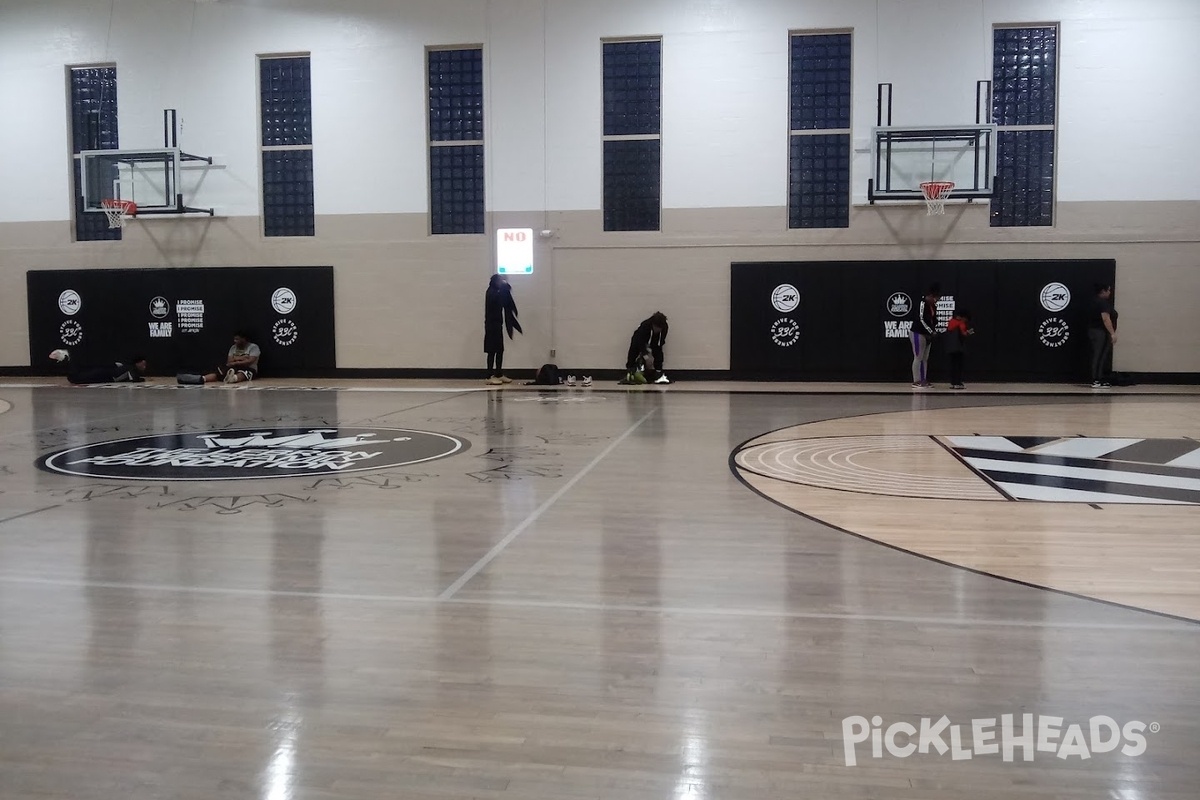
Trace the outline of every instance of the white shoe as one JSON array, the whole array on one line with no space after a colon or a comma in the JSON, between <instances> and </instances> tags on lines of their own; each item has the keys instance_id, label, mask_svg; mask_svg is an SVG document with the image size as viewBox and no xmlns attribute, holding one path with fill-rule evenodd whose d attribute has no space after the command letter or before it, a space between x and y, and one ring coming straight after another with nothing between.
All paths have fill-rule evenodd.
<instances>
[{"instance_id":1,"label":"white shoe","mask_svg":"<svg viewBox=\"0 0 1200 800\"><path fill-rule=\"evenodd\" d=\"M231 369L226 372L223 380L226 383L235 383L238 381L238 377L236 371Z\"/></svg>"},{"instance_id":2,"label":"white shoe","mask_svg":"<svg viewBox=\"0 0 1200 800\"><path fill-rule=\"evenodd\" d=\"M70 354L68 350L64 349L56 349L49 354L49 358L58 362L61 362L69 360Z\"/></svg>"},{"instance_id":3,"label":"white shoe","mask_svg":"<svg viewBox=\"0 0 1200 800\"><path fill-rule=\"evenodd\" d=\"M566 385L572 387L576 385L576 377L573 375L568 375L566 379Z\"/></svg>"},{"instance_id":4,"label":"white shoe","mask_svg":"<svg viewBox=\"0 0 1200 800\"><path fill-rule=\"evenodd\" d=\"M583 376L582 382L582 386L589 387L593 385L593 380L591 376Z\"/></svg>"},{"instance_id":5,"label":"white shoe","mask_svg":"<svg viewBox=\"0 0 1200 800\"><path fill-rule=\"evenodd\" d=\"M669 384L670 382L669 378L664 373L659 376L654 382L656 384Z\"/></svg>"}]
</instances>

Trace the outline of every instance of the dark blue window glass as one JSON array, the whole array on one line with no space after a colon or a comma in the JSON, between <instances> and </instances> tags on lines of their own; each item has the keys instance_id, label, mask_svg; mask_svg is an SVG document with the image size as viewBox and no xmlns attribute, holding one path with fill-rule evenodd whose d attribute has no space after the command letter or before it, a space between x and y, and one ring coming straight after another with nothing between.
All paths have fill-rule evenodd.
<instances>
[{"instance_id":1,"label":"dark blue window glass","mask_svg":"<svg viewBox=\"0 0 1200 800\"><path fill-rule=\"evenodd\" d=\"M852 75L852 36L848 33L828 34L796 34L791 37L790 56L790 126L792 131L827 131L848 129L851 125ZM789 161L789 228L824 228L849 227L851 137L846 134L806 134L790 136Z\"/></svg>"},{"instance_id":2,"label":"dark blue window glass","mask_svg":"<svg viewBox=\"0 0 1200 800\"><path fill-rule=\"evenodd\" d=\"M604 192L604 230L612 231L660 230L661 216L662 43L658 40L645 41L609 42L603 43L603 133L605 137L642 137L634 139L605 139L603 146Z\"/></svg>"},{"instance_id":3,"label":"dark blue window glass","mask_svg":"<svg viewBox=\"0 0 1200 800\"><path fill-rule=\"evenodd\" d=\"M604 141L604 230L609 231L655 231L660 229L661 188L660 182L661 164L661 142L657 139Z\"/></svg>"},{"instance_id":4,"label":"dark blue window glass","mask_svg":"<svg viewBox=\"0 0 1200 800\"><path fill-rule=\"evenodd\" d=\"M847 129L851 126L852 52L852 39L849 33L812 35L795 35L791 36L790 103L790 130L814 130Z\"/></svg>"},{"instance_id":5,"label":"dark blue window glass","mask_svg":"<svg viewBox=\"0 0 1200 800\"><path fill-rule=\"evenodd\" d=\"M70 70L70 117L72 148L75 155L84 150L118 149L116 67L90 67ZM75 228L75 241L121 240L121 228L109 228L105 214L97 212L85 212L82 194L81 163L79 159L74 159L73 178L74 182ZM95 179L103 176L89 176Z\"/></svg>"},{"instance_id":6,"label":"dark blue window glass","mask_svg":"<svg viewBox=\"0 0 1200 800\"><path fill-rule=\"evenodd\" d=\"M482 50L478 48L452 50L429 51L429 135L431 141L479 141L483 140L483 69Z\"/></svg>"},{"instance_id":7,"label":"dark blue window glass","mask_svg":"<svg viewBox=\"0 0 1200 800\"><path fill-rule=\"evenodd\" d=\"M475 234L484 232L485 218L484 195L484 154L482 145L430 147L431 217L431 233L436 234Z\"/></svg>"},{"instance_id":8,"label":"dark blue window glass","mask_svg":"<svg viewBox=\"0 0 1200 800\"><path fill-rule=\"evenodd\" d=\"M263 184L264 234L269 237L286 236L313 236L315 232L313 161L313 151L306 150L263 151Z\"/></svg>"},{"instance_id":9,"label":"dark blue window glass","mask_svg":"<svg viewBox=\"0 0 1200 800\"><path fill-rule=\"evenodd\" d=\"M789 228L832 228L849 227L850 158L851 142L848 134L804 135L791 137L789 173Z\"/></svg>"},{"instance_id":10,"label":"dark blue window glass","mask_svg":"<svg viewBox=\"0 0 1200 800\"><path fill-rule=\"evenodd\" d=\"M283 58L265 58L260 60L260 89L262 142L264 146L312 145L312 117L310 59L306 57L287 57Z\"/></svg>"},{"instance_id":11,"label":"dark blue window glass","mask_svg":"<svg viewBox=\"0 0 1200 800\"><path fill-rule=\"evenodd\" d=\"M607 136L660 134L661 130L661 41L605 42L603 49L603 133Z\"/></svg>"},{"instance_id":12,"label":"dark blue window glass","mask_svg":"<svg viewBox=\"0 0 1200 800\"><path fill-rule=\"evenodd\" d=\"M992 227L1029 226L1048 226L1053 224L1055 131L1051 130L1023 130L1019 131L999 131L998 136L998 163L996 181L990 209Z\"/></svg>"},{"instance_id":13,"label":"dark blue window glass","mask_svg":"<svg viewBox=\"0 0 1200 800\"><path fill-rule=\"evenodd\" d=\"M1057 93L1057 27L997 28L994 32L993 73L993 115L995 124L1001 127L997 140L997 174L991 204L990 222L993 227L1048 226L1053 225L1055 136ZM1041 130L1005 131L1006 126L1051 126Z\"/></svg>"},{"instance_id":14,"label":"dark blue window glass","mask_svg":"<svg viewBox=\"0 0 1200 800\"><path fill-rule=\"evenodd\" d=\"M999 28L994 31L993 108L995 124L1003 126L1055 124L1057 76L1057 29L1052 27L1030 28Z\"/></svg>"},{"instance_id":15,"label":"dark blue window glass","mask_svg":"<svg viewBox=\"0 0 1200 800\"><path fill-rule=\"evenodd\" d=\"M262 147L301 147L295 150L264 150L262 159L263 175L263 216L265 236L315 236L314 179L312 141L312 100L310 59L305 56L260 59L260 102Z\"/></svg>"},{"instance_id":16,"label":"dark blue window glass","mask_svg":"<svg viewBox=\"0 0 1200 800\"><path fill-rule=\"evenodd\" d=\"M480 48L428 51L428 83L429 137L431 142L460 142L464 143L430 148L430 229L432 234L480 234L485 232L485 182L483 145L466 143L484 140L484 109L483 54Z\"/></svg>"}]
</instances>

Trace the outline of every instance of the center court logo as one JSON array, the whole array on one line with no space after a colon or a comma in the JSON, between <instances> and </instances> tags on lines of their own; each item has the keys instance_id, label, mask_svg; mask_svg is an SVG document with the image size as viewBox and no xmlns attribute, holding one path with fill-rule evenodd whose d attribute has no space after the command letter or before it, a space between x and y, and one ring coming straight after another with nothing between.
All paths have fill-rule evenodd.
<instances>
[{"instance_id":1,"label":"center court logo","mask_svg":"<svg viewBox=\"0 0 1200 800\"><path fill-rule=\"evenodd\" d=\"M95 478L156 481L214 481L304 477L370 471L406 466L442 458L467 450L469 443L450 435L416 430L375 428L310 428L280 427L205 432L151 435L99 443L57 451L36 461L39 468L49 472Z\"/></svg>"},{"instance_id":2,"label":"center court logo","mask_svg":"<svg viewBox=\"0 0 1200 800\"><path fill-rule=\"evenodd\" d=\"M800 300L799 292L792 284L779 284L772 292L771 297L772 304L775 309L781 313L789 313L793 311L798 307Z\"/></svg>"},{"instance_id":3,"label":"center court logo","mask_svg":"<svg viewBox=\"0 0 1200 800\"><path fill-rule=\"evenodd\" d=\"M1043 287L1040 294L1040 300L1043 307L1046 311L1053 313L1062 311L1069 305L1071 297L1069 289L1063 284L1059 282L1052 282Z\"/></svg>"},{"instance_id":4,"label":"center court logo","mask_svg":"<svg viewBox=\"0 0 1200 800\"><path fill-rule=\"evenodd\" d=\"M1157 722L1128 721L1123 726L1110 716L1093 716L1085 724L1075 723L1064 726L1064 717L1027 714L1020 715L1018 728L1016 715L1006 713L999 718L972 719L969 725L952 724L948 717L919 719L919 727L908 722L897 722L884 727L882 717L851 716L842 719L842 734L846 767L858 764L858 745L870 741L871 758L882 759L885 752L892 757L906 758L916 754L926 755L933 751L940 756L950 755L953 761L970 760L976 756L1001 755L1003 762L1012 763L1018 750L1024 762L1033 762L1038 753L1051 754L1062 761L1072 758L1088 760L1095 754L1111 753L1117 750L1126 757L1135 757L1145 754L1148 744L1145 733L1157 734L1161 729Z\"/></svg>"}]
</instances>

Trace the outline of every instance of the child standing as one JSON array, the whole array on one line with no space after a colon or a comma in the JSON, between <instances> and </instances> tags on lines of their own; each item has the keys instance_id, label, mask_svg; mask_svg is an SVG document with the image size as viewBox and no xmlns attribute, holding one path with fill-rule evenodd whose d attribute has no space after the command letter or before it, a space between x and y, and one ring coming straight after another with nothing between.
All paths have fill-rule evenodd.
<instances>
[{"instance_id":1,"label":"child standing","mask_svg":"<svg viewBox=\"0 0 1200 800\"><path fill-rule=\"evenodd\" d=\"M966 389L963 380L963 371L965 355L965 342L967 337L974 334L974 330L970 326L971 312L956 309L951 319L948 323L945 337L945 349L949 356L951 389L958 390Z\"/></svg>"}]
</instances>

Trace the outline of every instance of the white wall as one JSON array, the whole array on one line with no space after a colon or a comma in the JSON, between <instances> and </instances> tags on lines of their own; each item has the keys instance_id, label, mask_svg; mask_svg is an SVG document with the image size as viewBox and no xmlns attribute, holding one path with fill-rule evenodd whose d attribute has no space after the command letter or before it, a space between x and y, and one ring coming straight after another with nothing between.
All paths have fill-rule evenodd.
<instances>
[{"instance_id":1,"label":"white wall","mask_svg":"<svg viewBox=\"0 0 1200 800\"><path fill-rule=\"evenodd\" d=\"M671 208L769 207L786 204L787 31L852 28L855 46L855 132L861 143L874 123L875 83L888 80L895 86L895 124L971 122L975 81L989 76L991 26L1016 20L1062 22L1059 195L1062 200L1187 200L1200 198L1200 163L1185 150L1200 125L1200 105L1192 96L1200 78L1200 4L1189 0L1130 0L1084 3L1061 0L850 0L799 3L782 0L719 0L684 5L672 0L430 0L397 4L352 0L325 3L163 0L8 0L0 10L0 100L11 113L0 130L0 151L7 154L10 191L0 198L0 221L69 218L64 66L111 61L118 65L121 144L126 147L158 144L161 108L179 108L187 148L219 156L226 169L207 178L206 197L231 216L258 214L256 54L310 51L313 61L317 214L423 213L427 207L423 64L426 45L486 44L489 207L499 211L594 210L601 206L600 39L657 34L664 38L664 207ZM855 193L864 191L868 162L856 161Z\"/></svg>"},{"instance_id":2,"label":"white wall","mask_svg":"<svg viewBox=\"0 0 1200 800\"><path fill-rule=\"evenodd\" d=\"M440 45L484 45L487 198L493 224L562 228L558 237L538 244L539 272L519 287L528 334L511 356L537 365L555 346L566 363L595 365L627 341L630 318L659 306L672 315L673 363L682 368L721 369L728 365L728 265L731 260L823 258L1118 257L1123 330L1122 351L1164 369L1200 369L1200 324L1186 308L1198 285L1186 265L1200 226L1200 161L1186 153L1199 128L1200 2L1190 0L511 0L0 0L0 156L5 189L0 195L0 365L24 363L24 271L31 268L185 265L334 264L337 271L338 355L341 366L474 366L480 357L477 330L461 320L475 319L492 237L428 237L424 50ZM1060 22L1059 211L1054 229L989 229L983 203L950 228L910 208L855 209L850 230L786 230L788 31L853 30L854 47L854 139L865 143L875 122L875 87L880 80L894 84L896 125L972 121L976 80L989 77L994 24ZM72 243L66 66L116 63L122 147L158 144L163 107L179 109L185 148L219 158L196 200L232 217L222 224L146 223L127 233L125 242ZM607 234L601 231L601 39L660 35L664 43L663 233ZM317 237L284 241L256 235L259 201L257 54L312 53ZM1182 324L1169 353L1157 351L1152 336L1164 302L1176 302ZM870 159L860 152L854 160L853 194L864 196ZM397 296L405 297L406 314L392 310Z\"/></svg>"}]
</instances>

